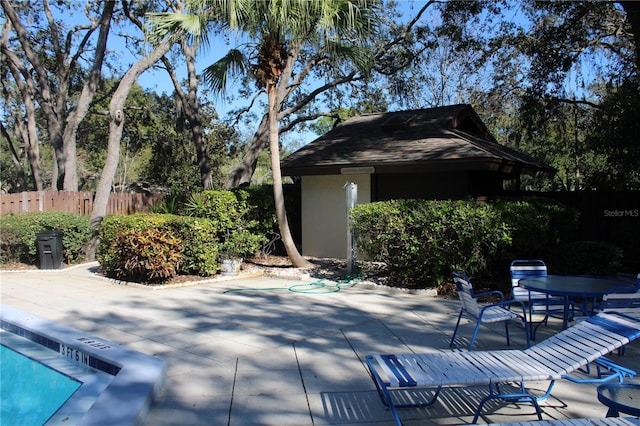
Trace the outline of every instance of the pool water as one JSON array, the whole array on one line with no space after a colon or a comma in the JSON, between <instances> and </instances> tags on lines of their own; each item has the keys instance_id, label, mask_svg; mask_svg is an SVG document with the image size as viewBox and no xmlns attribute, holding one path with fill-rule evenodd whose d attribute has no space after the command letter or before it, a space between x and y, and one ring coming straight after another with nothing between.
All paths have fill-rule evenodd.
<instances>
[{"instance_id":1,"label":"pool water","mask_svg":"<svg viewBox=\"0 0 640 426\"><path fill-rule=\"evenodd\" d=\"M79 387L81 383L65 375L0 344L0 375L2 394L0 412L0 425L43 425L65 402Z\"/></svg>"}]
</instances>

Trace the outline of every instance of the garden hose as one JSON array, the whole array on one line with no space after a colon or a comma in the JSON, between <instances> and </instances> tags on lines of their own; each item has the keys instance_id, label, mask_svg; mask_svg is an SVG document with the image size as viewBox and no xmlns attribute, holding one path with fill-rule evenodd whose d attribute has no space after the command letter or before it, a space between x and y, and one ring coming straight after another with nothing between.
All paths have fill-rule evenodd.
<instances>
[{"instance_id":1,"label":"garden hose","mask_svg":"<svg viewBox=\"0 0 640 426\"><path fill-rule=\"evenodd\" d=\"M295 284L287 287L265 287L243 288L236 288L225 290L223 294L235 292L250 291L287 291L296 293L311 294L322 294L335 293L340 291L344 288L354 287L360 280L359 276L348 277L338 280L334 285L333 281L326 283L324 278L310 283Z\"/></svg>"}]
</instances>

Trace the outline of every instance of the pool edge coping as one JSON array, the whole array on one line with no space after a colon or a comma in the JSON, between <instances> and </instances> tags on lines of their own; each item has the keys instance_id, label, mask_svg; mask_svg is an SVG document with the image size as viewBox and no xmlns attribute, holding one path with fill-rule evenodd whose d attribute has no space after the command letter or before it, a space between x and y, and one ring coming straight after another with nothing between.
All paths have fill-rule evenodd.
<instances>
[{"instance_id":1,"label":"pool edge coping","mask_svg":"<svg viewBox=\"0 0 640 426\"><path fill-rule=\"evenodd\" d=\"M111 365L120 369L113 379L77 424L82 425L142 425L149 412L152 402L160 394L166 379L166 362L158 358L138 352L121 345L23 311L5 304L0 304L0 318L6 331L13 332L5 327L4 323L47 339Z\"/></svg>"}]
</instances>

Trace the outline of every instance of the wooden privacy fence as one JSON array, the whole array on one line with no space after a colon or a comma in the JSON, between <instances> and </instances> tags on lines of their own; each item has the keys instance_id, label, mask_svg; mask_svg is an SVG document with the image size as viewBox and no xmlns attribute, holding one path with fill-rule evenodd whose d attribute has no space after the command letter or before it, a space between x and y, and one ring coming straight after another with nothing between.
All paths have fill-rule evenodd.
<instances>
[{"instance_id":1,"label":"wooden privacy fence","mask_svg":"<svg viewBox=\"0 0 640 426\"><path fill-rule=\"evenodd\" d=\"M81 215L91 215L93 207L94 193L90 192L58 191L33 191L27 192L0 195L0 214L45 211L58 211L74 213ZM111 193L108 201L107 214L117 214L124 215L148 211L153 202L161 198L163 194L153 194L149 195L136 193Z\"/></svg>"}]
</instances>

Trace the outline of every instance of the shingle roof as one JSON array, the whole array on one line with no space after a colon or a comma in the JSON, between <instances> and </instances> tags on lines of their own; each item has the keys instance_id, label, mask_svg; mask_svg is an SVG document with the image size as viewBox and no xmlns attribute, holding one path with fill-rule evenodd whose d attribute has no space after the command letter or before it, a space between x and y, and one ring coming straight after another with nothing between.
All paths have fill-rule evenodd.
<instances>
[{"instance_id":1,"label":"shingle roof","mask_svg":"<svg viewBox=\"0 0 640 426\"><path fill-rule=\"evenodd\" d=\"M409 172L463 167L472 170L499 170L506 173L555 173L554 169L518 151L498 144L470 105L461 104L437 108L370 114L352 118L282 160L283 175L339 174L341 169L351 167L374 167L376 173L395 172Z\"/></svg>"}]
</instances>

